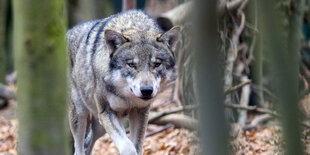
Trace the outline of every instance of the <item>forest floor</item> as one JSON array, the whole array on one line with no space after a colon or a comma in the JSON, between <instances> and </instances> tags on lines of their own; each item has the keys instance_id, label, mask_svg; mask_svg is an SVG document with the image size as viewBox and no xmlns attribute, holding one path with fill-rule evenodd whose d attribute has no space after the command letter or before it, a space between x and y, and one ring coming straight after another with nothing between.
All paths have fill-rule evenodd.
<instances>
[{"instance_id":1,"label":"forest floor","mask_svg":"<svg viewBox=\"0 0 310 155\"><path fill-rule=\"evenodd\" d=\"M165 126L154 125L150 124L147 129L146 138L144 144L144 155L194 155L199 153L199 147L198 149L199 140L196 132L185 129L175 128L172 126L168 127L164 130L153 135L149 134L164 128ZM249 129L243 129L237 125L232 125L231 136L231 142L232 154L241 155L247 154L248 155L265 154L269 155L279 154L283 154L283 149L281 149L281 145L283 145L283 141L281 137L281 129L277 125L265 126L259 126ZM0 155L17 155L16 146L16 141L18 125L18 122L16 118L16 111L17 103L14 101L10 101L8 105L0 110ZM107 134L106 134L96 142L94 149L94 155L111 155L118 154L116 147ZM305 150L308 155L310 155L310 129L303 131L302 139L301 140L304 145ZM176 106L172 104L163 109L169 109Z\"/></svg>"}]
</instances>

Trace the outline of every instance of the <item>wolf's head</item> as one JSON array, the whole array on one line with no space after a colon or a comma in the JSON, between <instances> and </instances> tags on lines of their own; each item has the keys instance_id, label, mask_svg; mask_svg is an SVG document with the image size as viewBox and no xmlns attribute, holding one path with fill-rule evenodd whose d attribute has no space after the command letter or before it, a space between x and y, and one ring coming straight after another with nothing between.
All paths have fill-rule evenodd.
<instances>
[{"instance_id":1,"label":"wolf's head","mask_svg":"<svg viewBox=\"0 0 310 155\"><path fill-rule=\"evenodd\" d=\"M116 86L122 95L129 97L137 97L144 100L148 100L156 96L163 86L174 79L175 75L175 58L174 53L176 49L176 45L180 37L180 27L175 27L170 30L162 34L157 34L153 32L134 30L129 30L121 33L111 30L105 30L105 41L110 50L110 64L109 64L111 79L110 79L114 86Z\"/></svg>"}]
</instances>

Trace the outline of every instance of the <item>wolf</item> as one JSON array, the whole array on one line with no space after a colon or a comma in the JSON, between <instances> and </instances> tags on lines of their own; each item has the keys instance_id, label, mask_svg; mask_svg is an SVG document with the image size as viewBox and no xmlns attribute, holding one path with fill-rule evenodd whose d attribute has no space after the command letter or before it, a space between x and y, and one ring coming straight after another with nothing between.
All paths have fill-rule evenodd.
<instances>
[{"instance_id":1,"label":"wolf","mask_svg":"<svg viewBox=\"0 0 310 155\"><path fill-rule=\"evenodd\" d=\"M143 11L135 10L131 10L111 16L107 18L83 23L74 27L67 32L67 39L70 62L69 85L69 116L70 128L74 141L74 154L79 155L90 154L95 141L102 135L107 132L115 144L121 155L142 155L143 151L143 144L146 126L148 121L148 114L151 103L167 84L175 79L175 54L180 36L180 27L174 27L165 32L160 28L156 21ZM128 118L130 127L130 138L127 137L122 121L124 118Z\"/></svg>"}]
</instances>

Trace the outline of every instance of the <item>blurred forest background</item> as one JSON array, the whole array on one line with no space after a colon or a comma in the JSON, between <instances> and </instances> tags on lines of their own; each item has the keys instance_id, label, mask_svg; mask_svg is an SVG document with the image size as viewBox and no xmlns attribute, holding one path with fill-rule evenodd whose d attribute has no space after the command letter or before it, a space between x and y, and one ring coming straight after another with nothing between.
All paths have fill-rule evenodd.
<instances>
[{"instance_id":1,"label":"blurred forest background","mask_svg":"<svg viewBox=\"0 0 310 155\"><path fill-rule=\"evenodd\" d=\"M0 154L61 154L70 154L70 135L66 118L66 57L65 32L76 24L86 21L103 18L128 9L143 9L156 19L165 31L176 25L180 25L182 29L182 36L176 56L178 77L166 89L152 105L144 146L145 154L295 154L310 154L310 24L310 0L195 0L116 0L57 0L53 1L43 0L0 0L0 142ZM94 154L118 154L116 147L106 134L95 145Z\"/></svg>"}]
</instances>

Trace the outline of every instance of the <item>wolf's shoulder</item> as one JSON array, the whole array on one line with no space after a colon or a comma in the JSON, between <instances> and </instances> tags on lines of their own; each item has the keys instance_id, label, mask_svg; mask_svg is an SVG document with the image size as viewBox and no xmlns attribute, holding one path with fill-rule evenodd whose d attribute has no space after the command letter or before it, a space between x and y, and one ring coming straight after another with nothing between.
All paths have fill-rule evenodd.
<instances>
[{"instance_id":1,"label":"wolf's shoulder","mask_svg":"<svg viewBox=\"0 0 310 155\"><path fill-rule=\"evenodd\" d=\"M66 34L67 39L69 42L70 43L78 38L79 38L84 35L84 34L89 32L94 25L99 22L101 21L99 20L93 20L95 21L90 21L82 23L79 24L68 30Z\"/></svg>"},{"instance_id":2,"label":"wolf's shoulder","mask_svg":"<svg viewBox=\"0 0 310 155\"><path fill-rule=\"evenodd\" d=\"M137 10L133 9L135 10L130 10L119 13L115 15L111 16L105 27L105 29L111 29L116 31L121 32L131 29L134 29L142 31L153 31L159 33L163 32L162 31L160 27L156 21L148 14L144 11L140 10Z\"/></svg>"},{"instance_id":3,"label":"wolf's shoulder","mask_svg":"<svg viewBox=\"0 0 310 155\"><path fill-rule=\"evenodd\" d=\"M130 29L134 29L142 31L153 31L158 33L162 33L162 30L158 24L156 20L155 20L148 14L144 11L140 10L130 10L119 13L109 16L109 17L97 20L90 21L79 24L68 30L66 35L69 42L70 43L71 43L81 37L93 30L102 32L99 28L97 29L94 27L101 27L102 30L109 29L114 30L119 32L123 32Z\"/></svg>"}]
</instances>

